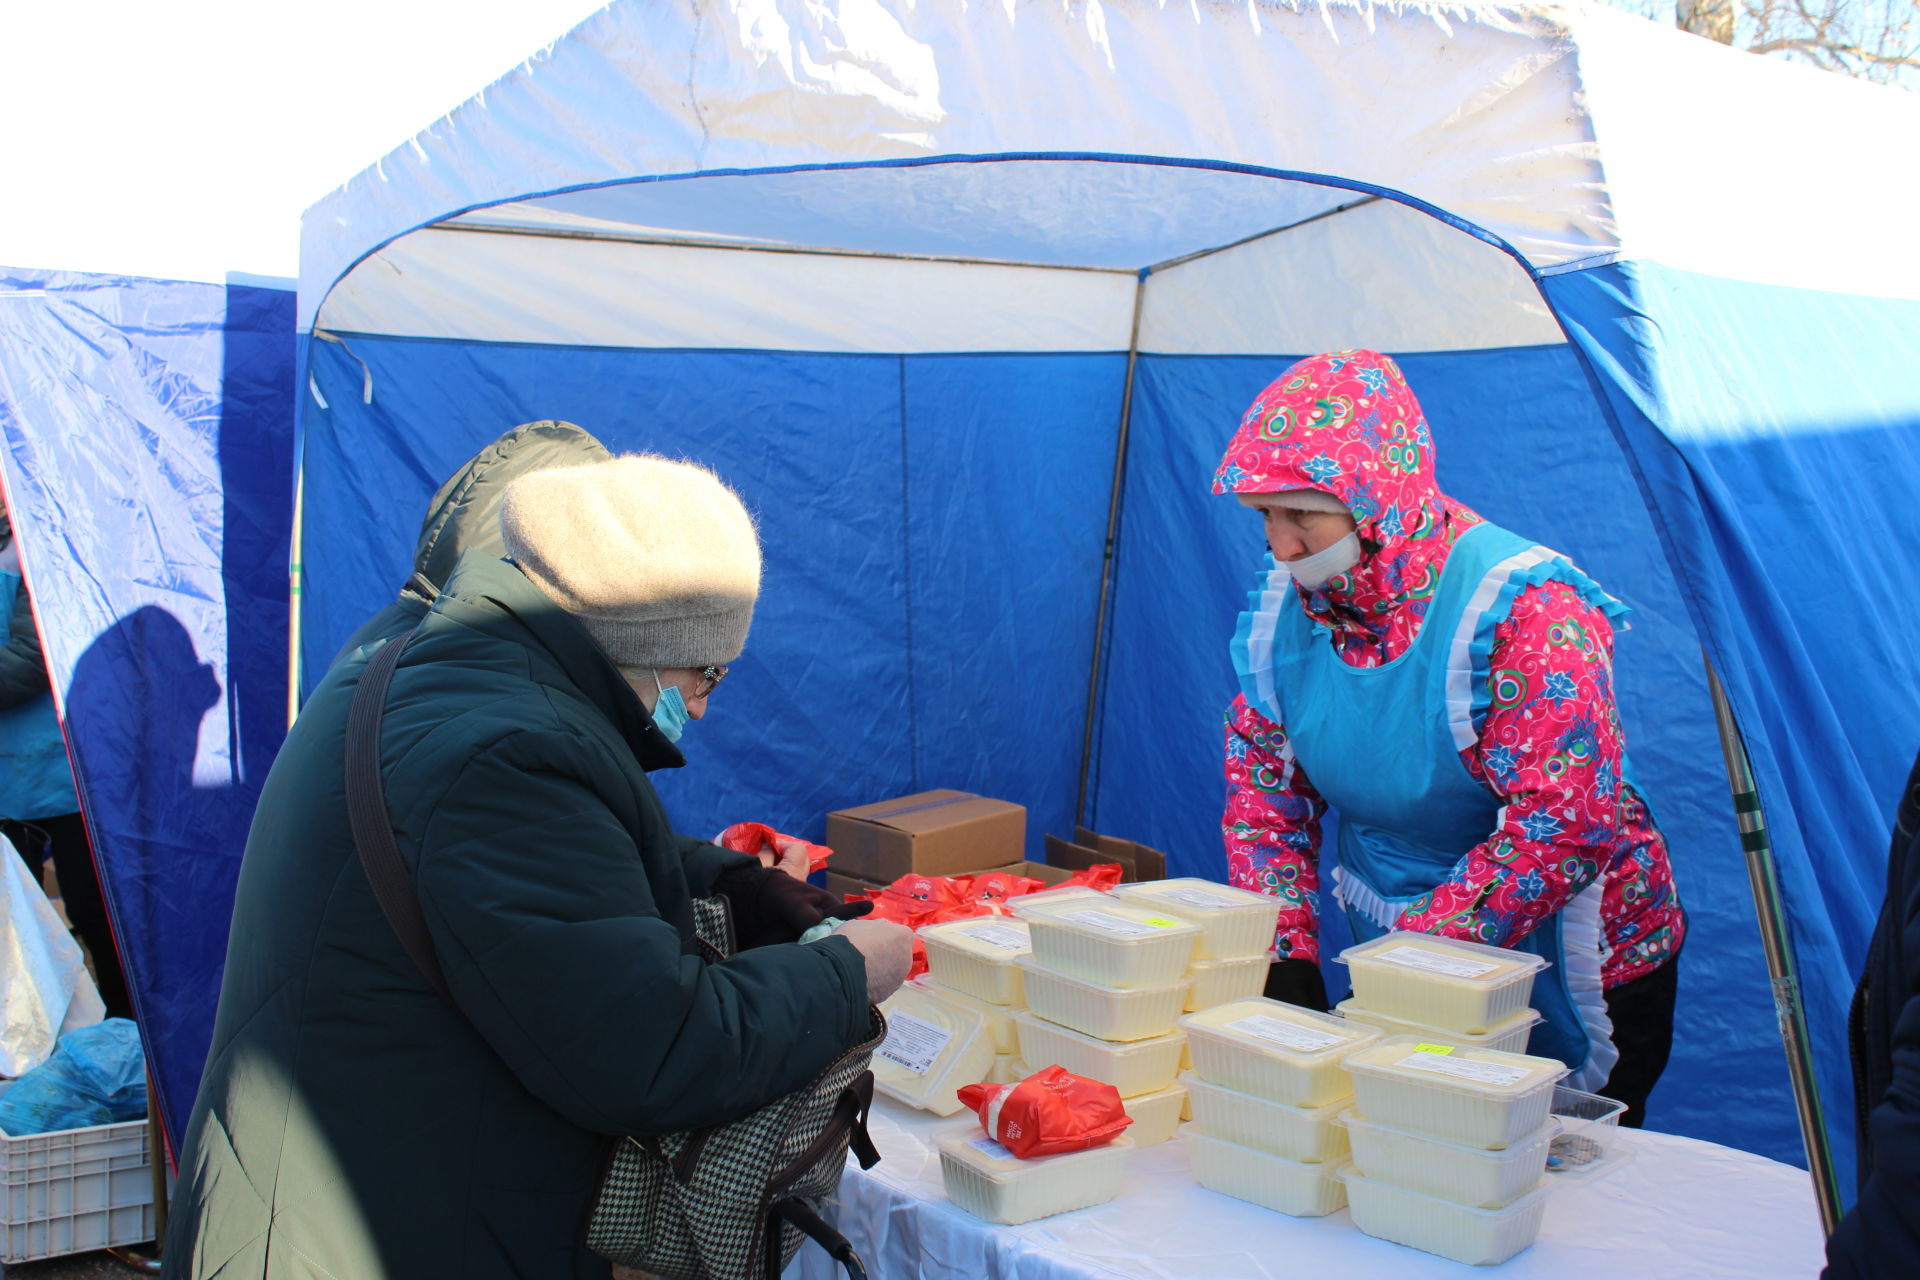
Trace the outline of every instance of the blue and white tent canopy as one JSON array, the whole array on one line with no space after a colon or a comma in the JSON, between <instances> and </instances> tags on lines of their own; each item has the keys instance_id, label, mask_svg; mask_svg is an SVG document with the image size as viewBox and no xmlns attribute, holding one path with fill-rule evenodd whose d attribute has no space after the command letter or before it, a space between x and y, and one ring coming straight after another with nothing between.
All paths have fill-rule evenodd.
<instances>
[{"instance_id":1,"label":"blue and white tent canopy","mask_svg":"<svg viewBox=\"0 0 1920 1280\"><path fill-rule=\"evenodd\" d=\"M1891 800L1920 736L1910 566L1920 448L1920 256L1910 251L1920 99L1740 53L1591 6L1185 2L635 1L613 5L320 203L305 220L299 309L305 349L302 647L309 679L404 577L417 516L435 484L480 444L522 419L569 417L618 447L687 453L720 469L758 509L768 550L767 589L747 658L668 798L688 829L751 817L814 831L825 809L923 786L963 786L1026 802L1035 833L1070 827L1085 764L1089 821L1169 848L1180 871L1219 875L1218 711L1234 688L1225 645L1259 547L1255 525L1206 493L1209 470L1245 403L1294 356L1360 344L1394 352L1430 412L1444 484L1495 519L1570 553L1640 613L1619 654L1619 684L1636 762L1672 840L1694 930L1684 958L1681 1043L1653 1122L1794 1159L1799 1146L1698 657L1703 645L1724 678L1755 758L1806 983L1835 1143L1848 1144L1842 1014L1872 920Z\"/></svg>"}]
</instances>

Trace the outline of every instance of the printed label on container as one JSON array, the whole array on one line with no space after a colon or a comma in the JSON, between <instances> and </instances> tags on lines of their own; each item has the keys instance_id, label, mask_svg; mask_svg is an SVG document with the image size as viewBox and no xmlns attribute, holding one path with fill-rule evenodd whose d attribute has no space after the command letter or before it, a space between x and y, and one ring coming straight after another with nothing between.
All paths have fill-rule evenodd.
<instances>
[{"instance_id":1,"label":"printed label on container","mask_svg":"<svg viewBox=\"0 0 1920 1280\"><path fill-rule=\"evenodd\" d=\"M887 1016L888 1035L877 1051L878 1055L917 1075L925 1075L955 1033L905 1013L892 1013Z\"/></svg>"},{"instance_id":2,"label":"printed label on container","mask_svg":"<svg viewBox=\"0 0 1920 1280\"><path fill-rule=\"evenodd\" d=\"M1224 1029L1241 1032L1300 1052L1315 1053L1337 1045L1348 1043L1354 1037L1341 1035L1263 1015L1252 1015L1226 1024Z\"/></svg>"},{"instance_id":3,"label":"printed label on container","mask_svg":"<svg viewBox=\"0 0 1920 1280\"><path fill-rule=\"evenodd\" d=\"M996 1159L1010 1159L1015 1158L1013 1153L999 1141L987 1136L972 1138L969 1145L990 1157Z\"/></svg>"},{"instance_id":4,"label":"printed label on container","mask_svg":"<svg viewBox=\"0 0 1920 1280\"><path fill-rule=\"evenodd\" d=\"M1027 935L1017 929L1002 924L985 924L965 928L959 931L968 937L1009 952L1026 952L1030 950L1030 943Z\"/></svg>"},{"instance_id":5,"label":"printed label on container","mask_svg":"<svg viewBox=\"0 0 1920 1280\"><path fill-rule=\"evenodd\" d=\"M1096 910L1084 909L1060 914L1058 919L1072 922L1120 936L1133 937L1151 935L1156 928L1174 927L1178 922L1169 920L1145 921L1134 921Z\"/></svg>"},{"instance_id":6,"label":"printed label on container","mask_svg":"<svg viewBox=\"0 0 1920 1280\"><path fill-rule=\"evenodd\" d=\"M1208 909L1217 909L1228 908L1240 905L1236 900L1204 891L1188 888L1180 888L1166 891L1160 895L1164 899L1176 901L1194 907Z\"/></svg>"},{"instance_id":7,"label":"printed label on container","mask_svg":"<svg viewBox=\"0 0 1920 1280\"><path fill-rule=\"evenodd\" d=\"M1498 964L1473 960L1405 945L1400 945L1365 958L1381 962L1443 975L1469 979L1482 977L1500 968Z\"/></svg>"},{"instance_id":8,"label":"printed label on container","mask_svg":"<svg viewBox=\"0 0 1920 1280\"><path fill-rule=\"evenodd\" d=\"M1396 1065L1493 1085L1510 1086L1518 1083L1531 1073L1532 1068L1475 1061L1429 1052L1415 1052L1400 1060Z\"/></svg>"}]
</instances>

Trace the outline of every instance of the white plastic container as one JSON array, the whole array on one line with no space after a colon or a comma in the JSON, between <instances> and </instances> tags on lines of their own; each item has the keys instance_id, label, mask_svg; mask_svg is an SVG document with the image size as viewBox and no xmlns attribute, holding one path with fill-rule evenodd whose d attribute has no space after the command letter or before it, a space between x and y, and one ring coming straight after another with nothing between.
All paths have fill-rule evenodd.
<instances>
[{"instance_id":1,"label":"white plastic container","mask_svg":"<svg viewBox=\"0 0 1920 1280\"><path fill-rule=\"evenodd\" d=\"M980 1015L913 985L904 985L880 1007L888 1022L888 1036L872 1057L872 1068L877 1089L909 1105L941 1116L954 1114L963 1108L957 1096L959 1087L988 1080L995 1056L994 1045Z\"/></svg>"},{"instance_id":2,"label":"white plastic container","mask_svg":"<svg viewBox=\"0 0 1920 1280\"><path fill-rule=\"evenodd\" d=\"M1619 1118L1627 1108L1626 1104L1559 1084L1553 1091L1550 1109L1562 1132L1553 1142L1549 1152L1548 1173L1558 1181L1574 1182L1597 1176L1616 1167L1630 1158L1631 1149L1616 1141Z\"/></svg>"},{"instance_id":3,"label":"white plastic container","mask_svg":"<svg viewBox=\"0 0 1920 1280\"><path fill-rule=\"evenodd\" d=\"M1528 1007L1483 1033L1475 1035L1389 1016L1360 1006L1354 999L1341 1002L1336 1011L1340 1016L1378 1028L1386 1034L1413 1036L1425 1042L1438 1042L1462 1047L1483 1048L1501 1052L1524 1053L1533 1027L1542 1021L1541 1014Z\"/></svg>"},{"instance_id":4,"label":"white plastic container","mask_svg":"<svg viewBox=\"0 0 1920 1280\"><path fill-rule=\"evenodd\" d=\"M1535 955L1422 934L1398 931L1346 949L1339 958L1350 967L1354 1003L1377 1014L1469 1034L1485 1034L1528 1006L1534 975L1548 963Z\"/></svg>"},{"instance_id":5,"label":"white plastic container","mask_svg":"<svg viewBox=\"0 0 1920 1280\"><path fill-rule=\"evenodd\" d=\"M1173 1031L1186 999L1189 983L1185 978L1153 986L1109 987L1050 969L1033 956L1019 960L1030 1011L1053 1022L1109 1041L1131 1041L1165 1035Z\"/></svg>"},{"instance_id":6,"label":"white plastic container","mask_svg":"<svg viewBox=\"0 0 1920 1280\"><path fill-rule=\"evenodd\" d=\"M994 1084L1013 1083L1023 1079L1032 1073L1025 1070L1023 1062L1019 1059L1017 1054L996 1054L986 1077L986 1082Z\"/></svg>"},{"instance_id":7,"label":"white plastic container","mask_svg":"<svg viewBox=\"0 0 1920 1280\"><path fill-rule=\"evenodd\" d=\"M1348 1109L1351 1099L1343 1097L1318 1108L1294 1107L1187 1076L1181 1079L1188 1089L1191 1118L1201 1130L1216 1137L1302 1163L1317 1164L1342 1159L1348 1151L1348 1131L1335 1121L1339 1113Z\"/></svg>"},{"instance_id":8,"label":"white plastic container","mask_svg":"<svg viewBox=\"0 0 1920 1280\"><path fill-rule=\"evenodd\" d=\"M1184 978L1200 928L1170 916L1121 904L1109 898L1094 904L1077 897L1022 908L1021 915L1029 925L1033 957L1052 969L1110 987L1162 986Z\"/></svg>"},{"instance_id":9,"label":"white plastic container","mask_svg":"<svg viewBox=\"0 0 1920 1280\"><path fill-rule=\"evenodd\" d=\"M1138 1148L1157 1144L1171 1137L1183 1117L1188 1090L1183 1084L1177 1083L1164 1089L1123 1099L1123 1106L1133 1122L1125 1131Z\"/></svg>"},{"instance_id":10,"label":"white plastic container","mask_svg":"<svg viewBox=\"0 0 1920 1280\"><path fill-rule=\"evenodd\" d=\"M1274 897L1196 878L1179 878L1116 886L1112 896L1131 905L1196 924L1202 931L1195 950L1195 960L1237 959L1264 955L1274 945L1280 902Z\"/></svg>"},{"instance_id":11,"label":"white plastic container","mask_svg":"<svg viewBox=\"0 0 1920 1280\"><path fill-rule=\"evenodd\" d=\"M1501 1263L1531 1245L1539 1233L1545 1209L1547 1188L1540 1187L1501 1209L1474 1208L1366 1177L1350 1167L1343 1173L1353 1222L1364 1233L1471 1265L1487 1265Z\"/></svg>"},{"instance_id":12,"label":"white plastic container","mask_svg":"<svg viewBox=\"0 0 1920 1280\"><path fill-rule=\"evenodd\" d=\"M1547 1121L1554 1085L1569 1073L1566 1065L1549 1058L1421 1043L1412 1037L1391 1037L1348 1056L1345 1066L1353 1077L1357 1112L1369 1122L1489 1150L1505 1149L1535 1134Z\"/></svg>"},{"instance_id":13,"label":"white plastic container","mask_svg":"<svg viewBox=\"0 0 1920 1280\"><path fill-rule=\"evenodd\" d=\"M928 974L907 983L937 998L956 1004L973 1012L981 1018L994 1045L994 1052L1001 1054L1017 1052L1017 1035L1012 1016L1024 1007L990 1003L967 993L946 987Z\"/></svg>"},{"instance_id":14,"label":"white plastic container","mask_svg":"<svg viewBox=\"0 0 1920 1280\"><path fill-rule=\"evenodd\" d=\"M6 1265L148 1241L154 1238L153 1182L149 1161L149 1127L146 1119L16 1137L0 1133L0 1184L4 1189L4 1212L0 1212L0 1264Z\"/></svg>"},{"instance_id":15,"label":"white plastic container","mask_svg":"<svg viewBox=\"0 0 1920 1280\"><path fill-rule=\"evenodd\" d=\"M1316 1108L1349 1095L1354 1089L1341 1062L1349 1053L1380 1040L1380 1033L1374 1028L1266 998L1251 998L1190 1014L1178 1021L1190 1039L1195 1073L1204 1081L1298 1107Z\"/></svg>"},{"instance_id":16,"label":"white plastic container","mask_svg":"<svg viewBox=\"0 0 1920 1280\"><path fill-rule=\"evenodd\" d=\"M1235 1000L1258 996L1262 993L1271 961L1268 954L1221 960L1195 961L1189 971L1190 986L1185 1007L1185 1012L1196 1012Z\"/></svg>"},{"instance_id":17,"label":"white plastic container","mask_svg":"<svg viewBox=\"0 0 1920 1280\"><path fill-rule=\"evenodd\" d=\"M1545 1173L1549 1147L1560 1128L1551 1119L1535 1133L1502 1150L1492 1151L1466 1146L1365 1121L1349 1109L1339 1120L1349 1135L1353 1167L1367 1177L1475 1208L1502 1208L1539 1186Z\"/></svg>"},{"instance_id":18,"label":"white plastic container","mask_svg":"<svg viewBox=\"0 0 1920 1280\"><path fill-rule=\"evenodd\" d=\"M1032 950L1026 923L1016 918L988 916L925 926L918 935L924 944L930 974L940 985L995 1005L1017 1005L1023 1002L1021 975L1013 962Z\"/></svg>"},{"instance_id":19,"label":"white plastic container","mask_svg":"<svg viewBox=\"0 0 1920 1280\"><path fill-rule=\"evenodd\" d=\"M1304 1164L1222 1139L1191 1127L1185 1134L1196 1180L1204 1188L1296 1217L1319 1217L1334 1212L1346 1203L1346 1188L1339 1175L1344 1163Z\"/></svg>"},{"instance_id":20,"label":"white plastic container","mask_svg":"<svg viewBox=\"0 0 1920 1280\"><path fill-rule=\"evenodd\" d=\"M1110 1042L1087 1035L1027 1013L1017 1014L1021 1058L1036 1071L1057 1064L1069 1072L1114 1085L1124 1099L1161 1090L1176 1082L1185 1037L1179 1033L1130 1042Z\"/></svg>"},{"instance_id":21,"label":"white plastic container","mask_svg":"<svg viewBox=\"0 0 1920 1280\"><path fill-rule=\"evenodd\" d=\"M944 1185L949 1198L959 1207L981 1219L1004 1225L1012 1225L1109 1202L1120 1190L1127 1155L1135 1145L1125 1134L1108 1145L1083 1151L1022 1160L974 1126L937 1139Z\"/></svg>"}]
</instances>

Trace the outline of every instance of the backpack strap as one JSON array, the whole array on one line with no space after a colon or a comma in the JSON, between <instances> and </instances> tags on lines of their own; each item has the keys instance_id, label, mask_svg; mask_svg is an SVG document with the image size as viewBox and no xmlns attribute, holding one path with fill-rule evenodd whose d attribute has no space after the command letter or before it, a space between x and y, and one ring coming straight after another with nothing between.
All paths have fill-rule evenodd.
<instances>
[{"instance_id":1,"label":"backpack strap","mask_svg":"<svg viewBox=\"0 0 1920 1280\"><path fill-rule=\"evenodd\" d=\"M406 645L419 631L418 626L404 635L389 639L363 669L349 708L346 731L344 780L349 821L361 866L387 923L423 977L446 999L453 1001L422 912L417 891L394 840L379 761L379 743L386 691Z\"/></svg>"}]
</instances>

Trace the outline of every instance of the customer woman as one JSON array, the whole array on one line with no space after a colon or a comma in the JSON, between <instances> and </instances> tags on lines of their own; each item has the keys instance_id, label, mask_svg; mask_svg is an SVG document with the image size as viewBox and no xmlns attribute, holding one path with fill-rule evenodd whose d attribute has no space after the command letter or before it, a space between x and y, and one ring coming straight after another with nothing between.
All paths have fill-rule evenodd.
<instances>
[{"instance_id":1,"label":"customer woman","mask_svg":"<svg viewBox=\"0 0 1920 1280\"><path fill-rule=\"evenodd\" d=\"M1269 553L1232 646L1242 690L1227 712L1225 841L1233 883L1275 895L1283 901L1269 994L1324 1008L1317 921L1322 816L1338 814L1336 892L1359 938L1407 929L1541 954L1553 963L1536 980L1532 1004L1545 1015L1529 1046L1574 1068L1571 1082L1629 1103L1628 1123L1638 1123L1671 1048L1676 959L1686 932L1665 843L1628 763L1612 683L1612 622L1628 612L1564 556L1490 523L1436 487L1430 429L1398 366L1382 353L1358 350L1307 357L1266 387L1247 412L1216 474L1214 489L1262 513Z\"/></svg>"}]
</instances>

